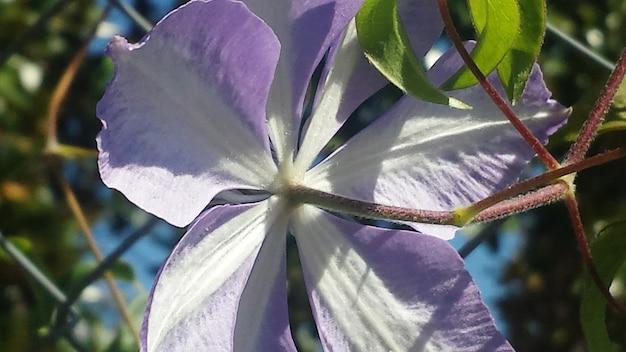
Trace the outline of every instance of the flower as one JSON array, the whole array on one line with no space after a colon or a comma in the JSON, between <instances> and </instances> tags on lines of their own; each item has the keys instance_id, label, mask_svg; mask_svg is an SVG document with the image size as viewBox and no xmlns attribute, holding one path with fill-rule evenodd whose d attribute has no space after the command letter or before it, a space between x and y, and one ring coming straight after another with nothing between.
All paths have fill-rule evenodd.
<instances>
[{"instance_id":1,"label":"flower","mask_svg":"<svg viewBox=\"0 0 626 352\"><path fill-rule=\"evenodd\" d=\"M322 343L326 351L511 350L505 339L499 334L459 256L447 242L457 228L424 224L411 224L417 231L386 229L363 225L293 199L293 185L375 203L444 211L476 201L514 182L533 153L478 86L453 93L457 98L473 106L473 110L458 110L405 97L326 159L314 165L317 155L355 108L387 82L363 58L351 20L362 3L358 0L249 0L244 3L228 0L192 1L169 14L137 45L116 37L107 48L117 70L96 110L104 126L98 137L99 167L103 181L140 207L178 226L191 225L162 267L150 296L142 330L142 351L295 351L288 323L285 274L285 241L289 231L296 239L308 293ZM542 142L566 119L569 111L551 99L535 67L522 100L514 108ZM402 13L411 16L412 43L418 55L424 54L441 31L434 2L424 0L401 3ZM302 122L303 99L313 71L327 52L326 67L310 120ZM453 52L446 54L428 73L439 84L462 64ZM227 202L206 208L218 195Z\"/></svg>"}]
</instances>

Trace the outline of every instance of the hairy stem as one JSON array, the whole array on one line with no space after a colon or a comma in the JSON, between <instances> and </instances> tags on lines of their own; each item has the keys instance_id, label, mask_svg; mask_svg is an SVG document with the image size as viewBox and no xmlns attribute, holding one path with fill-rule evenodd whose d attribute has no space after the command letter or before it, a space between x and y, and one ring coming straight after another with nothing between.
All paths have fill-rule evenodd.
<instances>
[{"instance_id":1,"label":"hairy stem","mask_svg":"<svg viewBox=\"0 0 626 352\"><path fill-rule=\"evenodd\" d=\"M621 147L554 170L521 182L494 194L469 206L450 211L439 211L407 208L371 203L340 196L297 185L291 186L287 195L297 203L308 203L327 210L336 211L352 215L374 219L403 221L462 226L470 223L488 221L508 216L554 202L562 197L568 186L562 181L542 188L538 188L558 180L563 176L618 159L626 156L626 147Z\"/></svg>"},{"instance_id":2,"label":"hairy stem","mask_svg":"<svg viewBox=\"0 0 626 352\"><path fill-rule=\"evenodd\" d=\"M563 182L558 182L520 196L502 201L482 211L472 218L470 222L481 222L488 221L527 211L535 208L553 203L563 198L564 194L568 191L568 185Z\"/></svg>"},{"instance_id":3,"label":"hairy stem","mask_svg":"<svg viewBox=\"0 0 626 352\"><path fill-rule=\"evenodd\" d=\"M602 94L598 99L588 118L582 128L575 142L570 148L565 164L569 164L577 162L584 158L594 138L596 133L603 121L613 99L618 89L626 74L626 50L624 50L614 70L608 80L605 89Z\"/></svg>"},{"instance_id":4,"label":"hairy stem","mask_svg":"<svg viewBox=\"0 0 626 352\"><path fill-rule=\"evenodd\" d=\"M493 220L508 216L554 202L559 199L568 188L562 183L556 183L513 199L504 201L486 209L470 219L461 218L455 211L442 211L417 209L377 204L344 197L300 186L292 186L289 190L288 195L296 203L302 203L311 204L327 210L340 212L346 214L373 219L447 225L463 226L467 224Z\"/></svg>"},{"instance_id":5,"label":"hairy stem","mask_svg":"<svg viewBox=\"0 0 626 352\"><path fill-rule=\"evenodd\" d=\"M626 157L626 147L620 147L568 165L558 168L558 169L546 172L538 176L522 181L492 195L465 208L456 210L464 217L470 218L482 211L498 203L542 186L554 181L563 176L574 173L614 160L621 158Z\"/></svg>"},{"instance_id":6,"label":"hairy stem","mask_svg":"<svg viewBox=\"0 0 626 352\"><path fill-rule=\"evenodd\" d=\"M375 219L404 221L437 224L456 224L454 211L437 211L416 209L384 205L366 202L336 195L313 189L301 186L291 186L288 193L290 198L297 203L303 203L315 205L324 209L367 218Z\"/></svg>"}]
</instances>

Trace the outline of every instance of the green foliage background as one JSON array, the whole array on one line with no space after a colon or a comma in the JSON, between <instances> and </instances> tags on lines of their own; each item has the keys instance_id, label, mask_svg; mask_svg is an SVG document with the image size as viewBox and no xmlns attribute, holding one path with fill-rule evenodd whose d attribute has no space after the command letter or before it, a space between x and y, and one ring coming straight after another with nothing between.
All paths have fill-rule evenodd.
<instances>
[{"instance_id":1,"label":"green foliage background","mask_svg":"<svg viewBox=\"0 0 626 352\"><path fill-rule=\"evenodd\" d=\"M91 225L104 224L110 231L122 233L138 228L147 221L147 216L125 201L119 194L106 190L99 180L95 157L63 159L45 153L48 128L46 118L54 89L104 9L90 1L0 0L0 232L66 293L76 286L84 273L95 266L76 220L67 204L59 173L68 181ZM583 290L581 261L564 205L556 204L520 216L517 223L524 237L524 246L518 255L503 264L506 268L502 283L509 291L499 304L508 324L508 338L518 351L579 351L585 349L579 318L580 297ZM0 351L72 351L70 344L65 338L48 339L57 305L47 291L29 277L20 265L0 249ZM551 140L550 147L556 156L563 154L600 93L609 71L571 48L549 32L539 57L547 82L557 100L574 107L571 123ZM547 21L614 61L626 44L626 2L619 0L587 0L583 1L549 0ZM111 62L98 51L89 53L82 63L65 98L57 120L59 142L93 150L100 124L95 115L95 106L112 72ZM577 184L582 216L591 237L609 224L626 218L626 161L621 160L580 173ZM82 318L75 327L75 337L88 350L136 350L134 340L117 313L104 284L93 283L106 296L94 302L85 296L78 302ZM119 269L114 272L118 282L127 287L124 292L136 325L140 322L146 293L130 270ZM626 319L609 310L607 323L617 351L626 351ZM594 153L626 144L624 128L601 133L592 148ZM296 327L310 321L310 314L296 284L289 297ZM465 2L450 1L455 20L465 38L475 38ZM154 24L165 10L145 0L136 0L133 7ZM626 98L609 113L609 120L624 123ZM170 228L160 240L165 247L174 245L180 232ZM626 303L626 268L621 269L621 290L614 291ZM144 32L136 25L121 34L137 41ZM295 283L302 280L297 270L289 270L289 280ZM301 347L311 344L306 333L298 332ZM486 244L496 249L499 243L497 234ZM36 20L47 13L51 15L35 28ZM124 16L117 7L112 16ZM156 236L151 229L145 236Z\"/></svg>"}]
</instances>

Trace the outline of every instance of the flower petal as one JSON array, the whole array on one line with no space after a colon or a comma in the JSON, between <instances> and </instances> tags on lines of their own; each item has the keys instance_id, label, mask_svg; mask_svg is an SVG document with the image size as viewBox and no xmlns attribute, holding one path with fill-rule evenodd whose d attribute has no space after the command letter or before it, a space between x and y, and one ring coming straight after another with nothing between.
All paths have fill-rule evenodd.
<instances>
[{"instance_id":1,"label":"flower petal","mask_svg":"<svg viewBox=\"0 0 626 352\"><path fill-rule=\"evenodd\" d=\"M344 37L335 55L334 63L330 69L325 83L322 87L323 91L321 98L310 118L310 122L299 149L295 163L295 169L302 173L307 170L322 149L359 104L363 102L360 98L365 98L365 94L361 91L379 83L384 84L384 78L376 72L371 76L379 79L373 80L367 84L359 78L359 85L352 84L351 80L361 76L357 73L366 73L371 70L375 70L366 60L358 43L354 21L351 21L347 29ZM357 99L352 98L352 94L357 94Z\"/></svg>"},{"instance_id":2,"label":"flower petal","mask_svg":"<svg viewBox=\"0 0 626 352\"><path fill-rule=\"evenodd\" d=\"M285 275L285 239L287 227L287 217L283 213L284 203L273 198L254 205L217 206L202 214L183 237L161 269L151 294L142 329L142 351L296 351L288 324Z\"/></svg>"},{"instance_id":3,"label":"flower petal","mask_svg":"<svg viewBox=\"0 0 626 352\"><path fill-rule=\"evenodd\" d=\"M314 313L321 339L326 351L512 351L511 347L498 332L488 310L483 304L478 290L464 267L462 260L449 244L439 239L407 231L383 229L359 224L338 218L314 207L304 205L297 210L292 222Z\"/></svg>"},{"instance_id":4,"label":"flower petal","mask_svg":"<svg viewBox=\"0 0 626 352\"><path fill-rule=\"evenodd\" d=\"M307 130L297 156L296 167L298 171L308 168L322 149L358 106L384 86L389 83L366 59L358 42L354 21L351 21L345 32L344 39L336 42L337 49L332 51L326 67L328 72L322 75L327 80L321 87L323 94L312 115L310 124ZM424 56L441 33L443 26L435 1L427 0L398 0L399 12L416 55L419 59Z\"/></svg>"},{"instance_id":5,"label":"flower petal","mask_svg":"<svg viewBox=\"0 0 626 352\"><path fill-rule=\"evenodd\" d=\"M337 39L349 20L353 18L362 3L362 0L245 0L246 5L273 29L281 43L281 54L268 103L268 121L279 160L291 158L297 136L297 130L300 125L304 96L313 71L333 41Z\"/></svg>"},{"instance_id":6,"label":"flower petal","mask_svg":"<svg viewBox=\"0 0 626 352\"><path fill-rule=\"evenodd\" d=\"M398 0L398 12L406 31L412 47L418 59L423 58L430 49L436 40L442 33L444 26L437 3L430 0Z\"/></svg>"},{"instance_id":7,"label":"flower petal","mask_svg":"<svg viewBox=\"0 0 626 352\"><path fill-rule=\"evenodd\" d=\"M270 155L267 128L265 124L265 105L278 56L279 44L269 27L247 10L243 4L226 0L216 0L209 2L191 2L166 16L140 44L131 45L121 38L113 39L107 50L116 65L116 72L97 108L97 113L104 126L98 137L100 171L105 184L122 192L133 203L175 225L182 226L192 221L218 192L230 188L261 188L271 182L276 169Z\"/></svg>"},{"instance_id":8,"label":"flower petal","mask_svg":"<svg viewBox=\"0 0 626 352\"><path fill-rule=\"evenodd\" d=\"M517 180L522 169L535 154L478 85L452 93L459 99L473 106L473 110L461 110L404 97L387 113L347 142L343 148L308 172L303 183L309 187L336 194L376 203L430 210L449 210L472 203L508 186ZM565 122L570 110L550 99L539 69L535 66L528 82L526 91L514 109L518 115L541 141L546 142L549 135ZM455 54L448 53L433 69L438 80L456 71L460 64ZM423 232L449 239L454 235L453 226L414 225ZM492 74L493 84L498 83Z\"/></svg>"}]
</instances>

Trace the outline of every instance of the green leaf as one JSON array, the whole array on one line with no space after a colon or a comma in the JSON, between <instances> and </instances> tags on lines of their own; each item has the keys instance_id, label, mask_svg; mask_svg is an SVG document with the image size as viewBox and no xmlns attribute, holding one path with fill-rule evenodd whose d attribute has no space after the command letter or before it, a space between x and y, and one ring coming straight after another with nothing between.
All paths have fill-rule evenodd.
<instances>
[{"instance_id":1,"label":"green leaf","mask_svg":"<svg viewBox=\"0 0 626 352\"><path fill-rule=\"evenodd\" d=\"M600 134L608 132L622 131L626 131L626 121L620 120L616 121L611 121L607 122L600 126L596 134Z\"/></svg>"},{"instance_id":2,"label":"green leaf","mask_svg":"<svg viewBox=\"0 0 626 352\"><path fill-rule=\"evenodd\" d=\"M586 339L589 352L596 352L614 351L608 335L605 320L606 301L603 296L595 285L589 274L585 274L584 280L585 288L583 294L581 305L580 318L584 334ZM596 267L603 282L608 286L614 278L617 271L626 261L626 222L618 222L610 225L600 232L597 238L591 245L592 254Z\"/></svg>"},{"instance_id":3,"label":"green leaf","mask_svg":"<svg viewBox=\"0 0 626 352\"><path fill-rule=\"evenodd\" d=\"M536 60L543 42L546 23L546 13L545 0L524 0L519 2L520 18L520 31L511 49L504 57L497 67L499 76L505 88L508 97L514 103L520 99L529 76L533 65Z\"/></svg>"},{"instance_id":4,"label":"green leaf","mask_svg":"<svg viewBox=\"0 0 626 352\"><path fill-rule=\"evenodd\" d=\"M512 47L516 40L520 27L520 10L516 0L468 0L469 5L475 28L480 35L476 45L472 51L471 55L481 72L486 75L495 69ZM451 90L465 88L477 83L476 79L469 69L464 66L441 86L442 89Z\"/></svg>"},{"instance_id":5,"label":"green leaf","mask_svg":"<svg viewBox=\"0 0 626 352\"><path fill-rule=\"evenodd\" d=\"M605 75L590 75L585 83L585 88L580 97L574 104L572 108L572 112L565 125L549 138L548 150L565 146L567 147L577 139L579 132L583 125L587 120L589 112L594 108L599 92L604 89L608 77L608 73Z\"/></svg>"},{"instance_id":6,"label":"green leaf","mask_svg":"<svg viewBox=\"0 0 626 352\"><path fill-rule=\"evenodd\" d=\"M366 56L375 67L391 82L405 92L417 98L430 102L447 105L459 108L470 108L459 101L444 94L429 81L412 49L406 32L399 17L396 0L366 0L356 17L356 25L359 42Z\"/></svg>"},{"instance_id":7,"label":"green leaf","mask_svg":"<svg viewBox=\"0 0 626 352\"><path fill-rule=\"evenodd\" d=\"M112 266L110 270L109 270L113 275L117 279L121 280L130 281L128 282L135 280L135 276L133 266L128 262L119 258Z\"/></svg>"}]
</instances>

